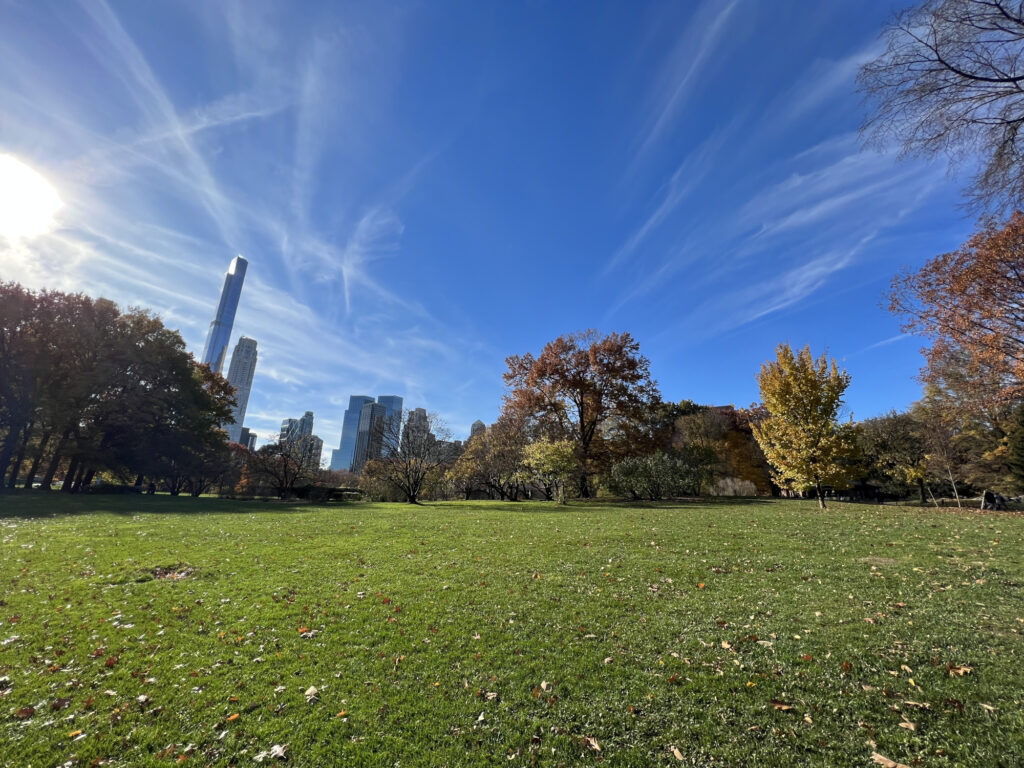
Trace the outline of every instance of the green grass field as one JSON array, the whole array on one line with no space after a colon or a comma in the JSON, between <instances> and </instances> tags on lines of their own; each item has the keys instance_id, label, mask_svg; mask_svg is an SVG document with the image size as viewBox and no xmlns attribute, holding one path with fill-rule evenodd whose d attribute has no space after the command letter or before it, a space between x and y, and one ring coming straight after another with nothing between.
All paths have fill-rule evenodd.
<instances>
[{"instance_id":1,"label":"green grass field","mask_svg":"<svg viewBox=\"0 0 1024 768\"><path fill-rule=\"evenodd\" d=\"M876 765L874 753L909 766L1015 766L1024 764L1024 517L838 505L822 514L813 502L749 501L648 506L469 503L314 507L167 497L77 497L35 493L0 498L0 765L21 767L219 765L636 765ZM285 746L286 764L269 753Z\"/></svg>"}]
</instances>

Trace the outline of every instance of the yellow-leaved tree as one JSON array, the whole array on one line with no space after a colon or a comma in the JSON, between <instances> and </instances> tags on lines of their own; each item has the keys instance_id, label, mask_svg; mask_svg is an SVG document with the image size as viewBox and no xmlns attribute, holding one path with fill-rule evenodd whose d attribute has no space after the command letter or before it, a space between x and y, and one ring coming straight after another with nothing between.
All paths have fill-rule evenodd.
<instances>
[{"instance_id":1,"label":"yellow-leaved tree","mask_svg":"<svg viewBox=\"0 0 1024 768\"><path fill-rule=\"evenodd\" d=\"M773 479L781 487L798 490L814 487L820 508L826 508L823 486L842 484L848 480L851 462L856 450L853 424L840 424L838 418L851 377L824 354L815 361L808 346L795 354L787 342L777 347L777 360L763 363L758 380L765 415L753 425L754 434L772 468Z\"/></svg>"}]
</instances>

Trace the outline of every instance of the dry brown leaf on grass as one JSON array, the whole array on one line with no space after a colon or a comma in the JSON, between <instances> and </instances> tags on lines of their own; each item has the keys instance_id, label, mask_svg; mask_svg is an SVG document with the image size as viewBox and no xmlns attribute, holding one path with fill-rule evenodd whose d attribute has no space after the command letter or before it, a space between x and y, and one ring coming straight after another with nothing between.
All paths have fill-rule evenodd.
<instances>
[{"instance_id":1,"label":"dry brown leaf on grass","mask_svg":"<svg viewBox=\"0 0 1024 768\"><path fill-rule=\"evenodd\" d=\"M584 743L586 747L596 752L600 752L601 748L596 738L590 736L584 737Z\"/></svg>"},{"instance_id":2,"label":"dry brown leaf on grass","mask_svg":"<svg viewBox=\"0 0 1024 768\"><path fill-rule=\"evenodd\" d=\"M783 711L787 711L793 709L792 705L787 704L781 700L771 699L770 702L773 708Z\"/></svg>"},{"instance_id":3,"label":"dry brown leaf on grass","mask_svg":"<svg viewBox=\"0 0 1024 768\"><path fill-rule=\"evenodd\" d=\"M899 727L904 728L908 730L915 731L917 726L912 722L908 721L904 721L899 724Z\"/></svg>"},{"instance_id":4,"label":"dry brown leaf on grass","mask_svg":"<svg viewBox=\"0 0 1024 768\"><path fill-rule=\"evenodd\" d=\"M884 768L909 768L909 766L892 760L874 751L871 756L873 762L878 765L882 766Z\"/></svg>"},{"instance_id":5,"label":"dry brown leaf on grass","mask_svg":"<svg viewBox=\"0 0 1024 768\"><path fill-rule=\"evenodd\" d=\"M312 703L319 699L319 695L318 697L319 691L315 686L310 686L305 692L305 696L308 703Z\"/></svg>"},{"instance_id":6,"label":"dry brown leaf on grass","mask_svg":"<svg viewBox=\"0 0 1024 768\"><path fill-rule=\"evenodd\" d=\"M546 681L542 681L540 685L541 690L545 692L550 692L552 689L552 684Z\"/></svg>"},{"instance_id":7,"label":"dry brown leaf on grass","mask_svg":"<svg viewBox=\"0 0 1024 768\"><path fill-rule=\"evenodd\" d=\"M677 761L683 761L684 757L680 750L676 747L672 745L671 750L673 755Z\"/></svg>"}]
</instances>

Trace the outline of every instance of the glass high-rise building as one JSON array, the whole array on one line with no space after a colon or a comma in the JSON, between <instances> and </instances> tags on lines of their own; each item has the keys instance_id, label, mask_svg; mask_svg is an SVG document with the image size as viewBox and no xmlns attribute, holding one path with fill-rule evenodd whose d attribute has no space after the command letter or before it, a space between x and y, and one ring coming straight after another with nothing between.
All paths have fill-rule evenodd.
<instances>
[{"instance_id":1,"label":"glass high-rise building","mask_svg":"<svg viewBox=\"0 0 1024 768\"><path fill-rule=\"evenodd\" d=\"M312 435L314 416L313 412L307 410L301 419L288 418L283 420L279 437L279 442L296 442L305 437L308 437Z\"/></svg>"},{"instance_id":2,"label":"glass high-rise building","mask_svg":"<svg viewBox=\"0 0 1024 768\"><path fill-rule=\"evenodd\" d=\"M247 260L238 254L232 261L226 274L216 314L211 323L201 362L208 364L215 373L222 373L227 349L247 267Z\"/></svg>"},{"instance_id":3,"label":"glass high-rise building","mask_svg":"<svg viewBox=\"0 0 1024 768\"><path fill-rule=\"evenodd\" d=\"M331 469L337 471L348 471L352 469L357 435L361 410L365 404L374 402L374 397L357 395L350 397L348 408L344 413L341 437L339 448L332 452Z\"/></svg>"},{"instance_id":4,"label":"glass high-rise building","mask_svg":"<svg viewBox=\"0 0 1024 768\"><path fill-rule=\"evenodd\" d=\"M233 411L234 423L228 426L227 432L229 440L235 442L240 442L247 405L251 390L257 359L257 341L243 335L239 340L233 352L228 373L228 381L236 390L236 405Z\"/></svg>"},{"instance_id":5,"label":"glass high-rise building","mask_svg":"<svg viewBox=\"0 0 1024 768\"><path fill-rule=\"evenodd\" d=\"M386 429L391 431L392 439L397 444L402 426L403 399L401 396L389 395L382 395L377 398L377 402L385 407L386 411L385 418L387 424Z\"/></svg>"},{"instance_id":6,"label":"glass high-rise building","mask_svg":"<svg viewBox=\"0 0 1024 768\"><path fill-rule=\"evenodd\" d=\"M368 461L380 457L387 416L387 410L384 405L370 401L363 405L358 424L353 460L351 468L353 472L360 472Z\"/></svg>"}]
</instances>

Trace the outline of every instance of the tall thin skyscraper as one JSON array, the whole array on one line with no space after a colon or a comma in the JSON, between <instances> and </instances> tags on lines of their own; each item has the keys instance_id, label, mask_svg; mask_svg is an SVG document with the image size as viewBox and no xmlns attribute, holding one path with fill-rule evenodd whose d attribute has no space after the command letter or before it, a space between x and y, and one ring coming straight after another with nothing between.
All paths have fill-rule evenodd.
<instances>
[{"instance_id":1,"label":"tall thin skyscraper","mask_svg":"<svg viewBox=\"0 0 1024 768\"><path fill-rule=\"evenodd\" d=\"M232 261L226 274L216 314L211 323L201 362L208 364L215 373L222 373L227 349L247 267L247 260L238 254Z\"/></svg>"},{"instance_id":2,"label":"tall thin skyscraper","mask_svg":"<svg viewBox=\"0 0 1024 768\"><path fill-rule=\"evenodd\" d=\"M257 359L257 341L243 335L239 340L233 352L228 374L228 381L236 390L236 399L237 403L233 411L235 422L227 427L229 441L240 442L247 405L251 390Z\"/></svg>"},{"instance_id":3,"label":"tall thin skyscraper","mask_svg":"<svg viewBox=\"0 0 1024 768\"><path fill-rule=\"evenodd\" d=\"M361 408L367 403L371 403L375 400L369 396L356 395L350 397L348 408L344 413L341 437L339 448L333 451L330 469L338 471L348 471L352 468Z\"/></svg>"}]
</instances>

